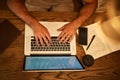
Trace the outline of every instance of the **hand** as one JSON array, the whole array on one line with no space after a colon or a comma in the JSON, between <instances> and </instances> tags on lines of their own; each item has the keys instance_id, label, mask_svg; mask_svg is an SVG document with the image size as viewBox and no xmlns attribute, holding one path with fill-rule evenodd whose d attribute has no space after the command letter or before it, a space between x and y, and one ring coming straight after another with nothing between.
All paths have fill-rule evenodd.
<instances>
[{"instance_id":1,"label":"hand","mask_svg":"<svg viewBox=\"0 0 120 80\"><path fill-rule=\"evenodd\" d=\"M43 47L46 43L47 46L51 44L49 43L52 43L52 41L49 33L47 29L48 28L45 28L42 24L38 23L35 24L31 26L33 29L36 41L37 45L39 45L39 42L37 41L40 41L40 43ZM44 45L44 43L45 43L45 44Z\"/></svg>"},{"instance_id":2,"label":"hand","mask_svg":"<svg viewBox=\"0 0 120 80\"><path fill-rule=\"evenodd\" d=\"M66 42L70 43L70 42L73 38L75 34L77 29L76 27L77 26L73 24L75 23L69 23L67 24L62 27L58 29L58 31L62 31L59 35L57 39L59 42L60 43L66 43Z\"/></svg>"}]
</instances>

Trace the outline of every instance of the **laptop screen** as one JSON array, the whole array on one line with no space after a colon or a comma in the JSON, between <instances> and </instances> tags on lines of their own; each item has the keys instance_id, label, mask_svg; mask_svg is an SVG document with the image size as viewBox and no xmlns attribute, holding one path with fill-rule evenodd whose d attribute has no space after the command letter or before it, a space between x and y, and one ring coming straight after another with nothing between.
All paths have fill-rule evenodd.
<instances>
[{"instance_id":1,"label":"laptop screen","mask_svg":"<svg viewBox=\"0 0 120 80\"><path fill-rule=\"evenodd\" d=\"M30 71L35 70L83 70L84 68L77 58L76 56L26 56L25 58L25 62L24 69L25 71L29 71L30 69Z\"/></svg>"}]
</instances>

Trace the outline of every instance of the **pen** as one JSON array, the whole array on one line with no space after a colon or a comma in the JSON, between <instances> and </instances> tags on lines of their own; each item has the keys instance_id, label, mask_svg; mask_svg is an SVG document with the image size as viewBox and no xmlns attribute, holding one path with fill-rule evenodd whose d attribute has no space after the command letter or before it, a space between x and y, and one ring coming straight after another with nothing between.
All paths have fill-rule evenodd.
<instances>
[{"instance_id":1,"label":"pen","mask_svg":"<svg viewBox=\"0 0 120 80\"><path fill-rule=\"evenodd\" d=\"M87 51L93 41L95 37L95 35L93 35L91 40L89 44L86 49Z\"/></svg>"}]
</instances>

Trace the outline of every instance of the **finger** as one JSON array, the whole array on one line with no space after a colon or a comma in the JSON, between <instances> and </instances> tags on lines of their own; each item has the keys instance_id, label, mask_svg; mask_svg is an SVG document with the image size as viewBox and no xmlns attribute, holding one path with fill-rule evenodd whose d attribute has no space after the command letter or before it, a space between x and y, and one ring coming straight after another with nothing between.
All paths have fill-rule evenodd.
<instances>
[{"instance_id":1,"label":"finger","mask_svg":"<svg viewBox=\"0 0 120 80\"><path fill-rule=\"evenodd\" d=\"M44 46L44 43L42 37L39 36L39 38L41 46Z\"/></svg>"},{"instance_id":2,"label":"finger","mask_svg":"<svg viewBox=\"0 0 120 80\"><path fill-rule=\"evenodd\" d=\"M43 37L44 45L45 43L48 47L49 46L49 42L46 36Z\"/></svg>"},{"instance_id":3,"label":"finger","mask_svg":"<svg viewBox=\"0 0 120 80\"><path fill-rule=\"evenodd\" d=\"M58 43L62 43L63 41L63 44L65 39L67 35L66 33L65 35L61 37L58 41L60 42Z\"/></svg>"},{"instance_id":4,"label":"finger","mask_svg":"<svg viewBox=\"0 0 120 80\"><path fill-rule=\"evenodd\" d=\"M69 42L71 36L68 35L64 40L63 43Z\"/></svg>"},{"instance_id":5,"label":"finger","mask_svg":"<svg viewBox=\"0 0 120 80\"><path fill-rule=\"evenodd\" d=\"M74 37L74 35L72 35L68 41L68 43L70 43Z\"/></svg>"},{"instance_id":6,"label":"finger","mask_svg":"<svg viewBox=\"0 0 120 80\"><path fill-rule=\"evenodd\" d=\"M65 33L66 32L61 32L58 37L57 40L59 41Z\"/></svg>"},{"instance_id":7,"label":"finger","mask_svg":"<svg viewBox=\"0 0 120 80\"><path fill-rule=\"evenodd\" d=\"M58 30L57 28L57 31L61 31L64 30L64 26L62 28L61 26Z\"/></svg>"},{"instance_id":8,"label":"finger","mask_svg":"<svg viewBox=\"0 0 120 80\"><path fill-rule=\"evenodd\" d=\"M39 45L38 38L39 37L35 36L36 44Z\"/></svg>"},{"instance_id":9,"label":"finger","mask_svg":"<svg viewBox=\"0 0 120 80\"><path fill-rule=\"evenodd\" d=\"M46 37L49 43L52 43L51 37L49 33L48 32L48 36L47 34Z\"/></svg>"}]
</instances>

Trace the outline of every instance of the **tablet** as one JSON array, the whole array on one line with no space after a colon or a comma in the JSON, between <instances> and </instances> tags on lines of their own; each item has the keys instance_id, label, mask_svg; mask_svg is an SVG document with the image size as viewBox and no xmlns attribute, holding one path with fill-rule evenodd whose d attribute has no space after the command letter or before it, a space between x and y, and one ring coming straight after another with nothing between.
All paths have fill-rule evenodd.
<instances>
[{"instance_id":1,"label":"tablet","mask_svg":"<svg viewBox=\"0 0 120 80\"><path fill-rule=\"evenodd\" d=\"M82 64L80 62L76 56L26 56L25 58L24 67L24 71L56 71L54 70L59 71L65 71L63 70L68 71L74 71L72 70L76 71L75 70L81 71L79 70L84 70L84 68Z\"/></svg>"}]
</instances>

